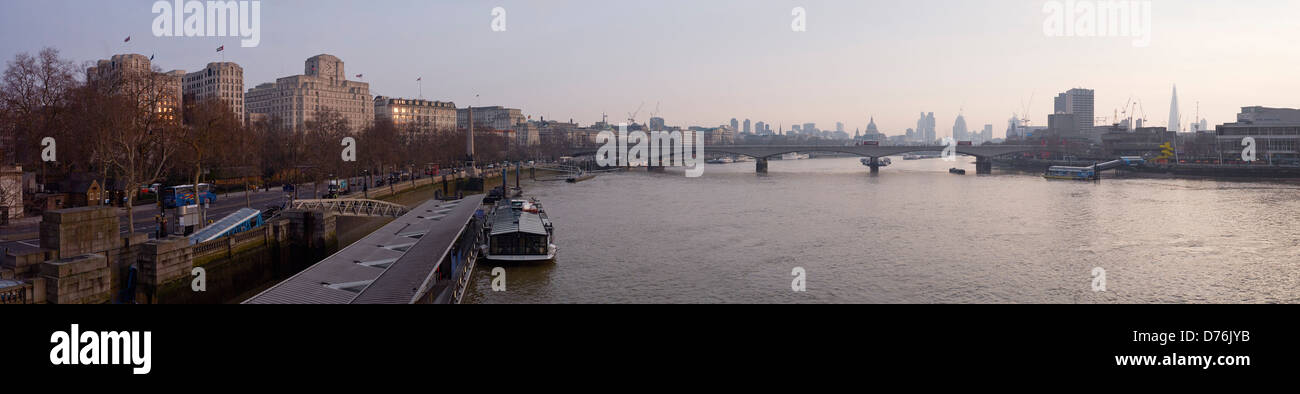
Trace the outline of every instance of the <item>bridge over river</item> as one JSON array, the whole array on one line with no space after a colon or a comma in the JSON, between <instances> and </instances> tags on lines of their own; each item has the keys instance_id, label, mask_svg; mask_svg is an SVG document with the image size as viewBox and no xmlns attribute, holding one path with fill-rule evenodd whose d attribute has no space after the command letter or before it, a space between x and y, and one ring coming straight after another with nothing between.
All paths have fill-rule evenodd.
<instances>
[{"instance_id":1,"label":"bridge over river","mask_svg":"<svg viewBox=\"0 0 1300 394\"><path fill-rule=\"evenodd\" d=\"M879 163L879 158L917 152L943 152L948 146L879 146L857 145L848 146L836 145L706 145L704 149L705 156L713 156L721 154L728 154L752 157L756 159L756 172L766 173L769 158L790 153L829 152L848 154L869 158L873 164ZM975 146L969 145L956 145L954 150L958 154L976 157L977 174L991 173L992 165L992 158L1011 154L1048 152L1053 153L1070 153L1062 148L1044 146L988 145ZM569 157L594 156L597 152L598 148L585 148L571 151ZM877 172L880 165L871 165L871 172Z\"/></svg>"}]
</instances>

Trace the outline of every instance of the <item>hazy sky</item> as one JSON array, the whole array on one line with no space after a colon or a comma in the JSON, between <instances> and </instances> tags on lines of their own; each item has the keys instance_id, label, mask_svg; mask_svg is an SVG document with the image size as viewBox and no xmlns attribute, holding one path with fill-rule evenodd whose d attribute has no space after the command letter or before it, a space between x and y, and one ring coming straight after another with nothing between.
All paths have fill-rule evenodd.
<instances>
[{"instance_id":1,"label":"hazy sky","mask_svg":"<svg viewBox=\"0 0 1300 394\"><path fill-rule=\"evenodd\" d=\"M843 120L851 134L873 115L884 133L896 135L913 126L920 111L936 112L939 135L947 135L960 109L973 129L990 122L1001 137L1008 117L1028 107L1033 123L1044 126L1055 94L1076 86L1097 90L1097 116L1109 117L1131 97L1139 100L1151 124L1167 124L1171 86L1177 84L1186 126L1200 103L1200 114L1214 124L1232 121L1240 106L1300 107L1300 22L1300 0L1153 0L1150 46L1138 49L1129 37L1050 37L1044 33L1045 1L993 0L826 1L756 0L500 0L491 2L436 0L263 0L260 47L241 48L237 37L153 37L153 0L4 0L0 2L0 59L52 45L76 61L89 61L120 53L153 54L162 69L200 70L207 62L223 60L214 49L224 44L226 59L244 66L246 88L302 72L305 58L326 52L344 59L349 77L363 72L374 94L415 98L417 77L424 76L423 97L471 105L503 105L522 109L529 115L591 123L606 111L614 122L646 103L637 120L644 121L657 104L670 125L720 125L734 117L785 125L815 121L824 130ZM791 32L794 6L807 10L807 32ZM505 7L507 32L492 32L492 8Z\"/></svg>"}]
</instances>

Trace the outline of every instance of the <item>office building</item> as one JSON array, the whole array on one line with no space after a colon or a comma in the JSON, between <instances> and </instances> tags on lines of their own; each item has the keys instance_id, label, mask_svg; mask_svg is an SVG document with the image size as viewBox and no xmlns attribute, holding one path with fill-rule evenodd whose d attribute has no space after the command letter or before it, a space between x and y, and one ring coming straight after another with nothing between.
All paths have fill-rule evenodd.
<instances>
[{"instance_id":1,"label":"office building","mask_svg":"<svg viewBox=\"0 0 1300 394\"><path fill-rule=\"evenodd\" d=\"M306 59L304 66L304 74L279 78L273 83L263 83L249 90L245 95L245 108L249 114L264 114L270 119L280 121L281 125L301 133L307 122L314 120L321 112L334 111L342 116L353 130L359 130L371 124L375 118L375 104L369 90L369 83L347 80L343 61L333 55L323 54Z\"/></svg>"},{"instance_id":2,"label":"office building","mask_svg":"<svg viewBox=\"0 0 1300 394\"><path fill-rule=\"evenodd\" d=\"M228 107L233 114L242 122L246 122L247 118L244 105L245 97L243 70L238 64L231 62L211 62L202 70L186 73L183 79L183 101L188 104L208 100L219 100Z\"/></svg>"},{"instance_id":3,"label":"office building","mask_svg":"<svg viewBox=\"0 0 1300 394\"><path fill-rule=\"evenodd\" d=\"M434 101L417 99L394 98L382 96L375 96L374 105L375 120L390 120L398 129L406 129L410 128L428 132L451 132L457 128L457 109L454 102Z\"/></svg>"}]
</instances>

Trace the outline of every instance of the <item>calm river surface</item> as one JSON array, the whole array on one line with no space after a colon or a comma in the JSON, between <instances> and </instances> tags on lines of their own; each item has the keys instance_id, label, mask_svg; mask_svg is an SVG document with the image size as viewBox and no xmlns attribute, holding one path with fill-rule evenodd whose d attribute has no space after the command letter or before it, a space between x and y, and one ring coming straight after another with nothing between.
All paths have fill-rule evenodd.
<instances>
[{"instance_id":1,"label":"calm river surface","mask_svg":"<svg viewBox=\"0 0 1300 394\"><path fill-rule=\"evenodd\" d=\"M707 166L703 178L688 179L679 171L656 174L641 171L604 175L583 183L538 182L526 187L528 194L541 199L556 227L559 257L553 265L505 267L507 291L492 292L490 266L480 265L466 301L473 303L1240 303L1300 302L1300 185L1286 182L1234 182L1164 179L1107 179L1095 184L1045 180L1036 174L995 170L993 175L976 176L972 157L952 163L936 159L895 162L873 177L854 157L771 162L769 175L754 174L754 162ZM807 292L790 290L796 266L806 271ZM1093 292L1093 269L1105 269L1106 292ZM948 167L964 166L971 176L949 175Z\"/></svg>"}]
</instances>

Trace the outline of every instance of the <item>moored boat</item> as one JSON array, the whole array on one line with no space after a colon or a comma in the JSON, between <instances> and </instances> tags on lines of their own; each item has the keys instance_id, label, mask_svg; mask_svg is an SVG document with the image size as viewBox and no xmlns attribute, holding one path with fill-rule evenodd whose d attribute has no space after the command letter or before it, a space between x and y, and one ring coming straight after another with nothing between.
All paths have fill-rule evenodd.
<instances>
[{"instance_id":1,"label":"moored boat","mask_svg":"<svg viewBox=\"0 0 1300 394\"><path fill-rule=\"evenodd\" d=\"M514 199L499 201L488 215L487 224L484 229L487 241L485 248L484 259L495 262L539 262L554 261L558 247L554 243L554 228L541 204L534 199L526 200Z\"/></svg>"},{"instance_id":2,"label":"moored boat","mask_svg":"<svg viewBox=\"0 0 1300 394\"><path fill-rule=\"evenodd\" d=\"M1081 167L1059 166L1052 166L1044 174L1044 179L1055 180L1079 180L1088 181L1101 179L1099 173L1095 167Z\"/></svg>"}]
</instances>

